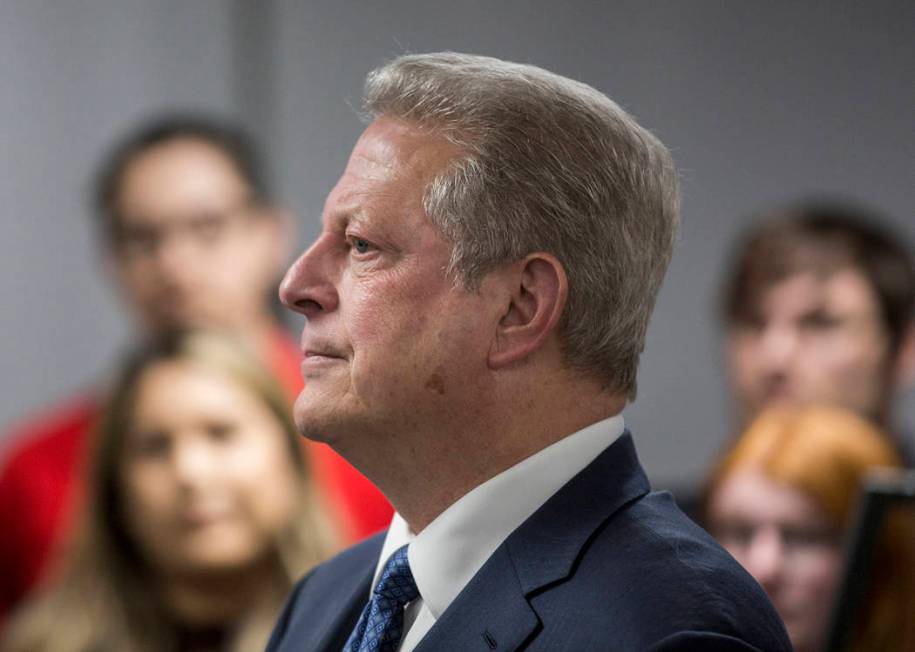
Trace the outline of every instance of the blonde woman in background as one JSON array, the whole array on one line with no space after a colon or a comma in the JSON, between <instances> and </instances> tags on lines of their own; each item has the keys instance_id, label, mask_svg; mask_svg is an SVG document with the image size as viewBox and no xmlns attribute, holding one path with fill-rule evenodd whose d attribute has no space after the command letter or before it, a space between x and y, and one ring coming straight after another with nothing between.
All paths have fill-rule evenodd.
<instances>
[{"instance_id":1,"label":"blonde woman in background","mask_svg":"<svg viewBox=\"0 0 915 652\"><path fill-rule=\"evenodd\" d=\"M706 525L722 544L762 585L782 617L796 652L818 652L822 647L831 610L841 578L844 560L843 541L860 487L867 474L879 467L900 468L900 460L888 438L874 426L852 412L840 408L814 406L798 408L771 408L756 418L717 466L711 478L706 499ZM915 536L911 521L890 522L875 552L874 573L863 611L857 615L851 651L915 651Z\"/></svg>"},{"instance_id":2,"label":"blonde woman in background","mask_svg":"<svg viewBox=\"0 0 915 652\"><path fill-rule=\"evenodd\" d=\"M6 652L161 652L262 651L281 605L294 580L333 551L336 542L320 511L283 392L240 344L219 335L194 332L168 335L138 353L127 365L112 393L98 430L87 489L85 517L57 579L11 621L2 649Z\"/></svg>"}]
</instances>

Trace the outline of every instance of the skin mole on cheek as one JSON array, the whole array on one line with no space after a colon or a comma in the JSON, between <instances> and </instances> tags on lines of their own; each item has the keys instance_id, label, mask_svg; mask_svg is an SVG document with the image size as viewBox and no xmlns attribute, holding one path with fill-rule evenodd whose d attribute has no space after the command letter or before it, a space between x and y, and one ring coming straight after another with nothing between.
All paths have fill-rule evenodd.
<instances>
[{"instance_id":1,"label":"skin mole on cheek","mask_svg":"<svg viewBox=\"0 0 915 652\"><path fill-rule=\"evenodd\" d=\"M433 373L425 383L425 387L434 391L441 395L445 395L445 387L443 379L438 373Z\"/></svg>"}]
</instances>

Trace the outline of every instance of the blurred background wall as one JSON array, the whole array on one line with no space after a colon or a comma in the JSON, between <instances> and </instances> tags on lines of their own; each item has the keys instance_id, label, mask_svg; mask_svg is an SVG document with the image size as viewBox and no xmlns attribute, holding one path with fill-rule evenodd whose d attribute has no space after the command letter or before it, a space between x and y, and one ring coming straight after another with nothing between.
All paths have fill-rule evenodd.
<instances>
[{"instance_id":1,"label":"blurred background wall","mask_svg":"<svg viewBox=\"0 0 915 652\"><path fill-rule=\"evenodd\" d=\"M700 475L727 437L732 414L721 373L715 312L718 284L730 246L754 212L799 195L837 194L869 203L889 214L910 243L915 242L913 175L915 167L915 8L905 1L736 3L725 0L632 2L481 0L465 2L321 0L89 0L77 3L7 0L0 2L0 248L0 431L46 403L103 380L130 333L95 246L86 203L87 182L109 141L139 118L166 107L208 108L242 119L266 145L280 198L297 216L302 247L317 234L322 201L341 171L362 126L355 114L365 72L399 53L452 49L529 62L589 83L617 100L672 148L683 176L683 229L671 269L660 297L643 358L638 401L624 413L637 438L643 462L657 484L677 483ZM902 397L901 422L915 431L915 391Z\"/></svg>"}]
</instances>

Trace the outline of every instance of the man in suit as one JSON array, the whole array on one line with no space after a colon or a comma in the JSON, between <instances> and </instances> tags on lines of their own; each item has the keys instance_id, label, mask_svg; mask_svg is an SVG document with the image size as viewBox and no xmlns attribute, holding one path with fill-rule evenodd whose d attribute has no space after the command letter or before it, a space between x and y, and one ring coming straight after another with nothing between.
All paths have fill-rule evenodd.
<instances>
[{"instance_id":1,"label":"man in suit","mask_svg":"<svg viewBox=\"0 0 915 652\"><path fill-rule=\"evenodd\" d=\"M710 537L681 514L667 495L651 493L619 412L635 396L637 363L654 299L670 258L677 224L677 176L667 149L620 108L594 89L536 68L477 56L444 53L401 57L368 76L365 106L372 118L324 208L322 233L288 271L280 290L283 303L307 317L302 336L304 389L296 401L296 422L304 435L327 442L383 489L397 511L388 531L317 568L297 585L267 648L274 651L453 650L789 650L784 628L760 588Z\"/></svg>"}]
</instances>

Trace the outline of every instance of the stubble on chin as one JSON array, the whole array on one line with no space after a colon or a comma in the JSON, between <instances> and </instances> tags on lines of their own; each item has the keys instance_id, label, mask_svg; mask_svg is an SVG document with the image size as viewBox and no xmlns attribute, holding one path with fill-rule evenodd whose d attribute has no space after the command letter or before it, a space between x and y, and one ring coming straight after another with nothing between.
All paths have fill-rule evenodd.
<instances>
[{"instance_id":1,"label":"stubble on chin","mask_svg":"<svg viewBox=\"0 0 915 652\"><path fill-rule=\"evenodd\" d=\"M351 397L346 395L342 396L334 393L329 396L325 393L314 391L318 388L312 387L310 393L307 384L296 400L293 412L295 425L299 433L305 438L318 443L324 443L336 448L335 444L346 437L347 432L358 429L352 423L357 420L357 415L353 413Z\"/></svg>"},{"instance_id":2,"label":"stubble on chin","mask_svg":"<svg viewBox=\"0 0 915 652\"><path fill-rule=\"evenodd\" d=\"M307 395L308 390L306 387L297 398L293 410L294 421L297 429L300 434L307 439L318 442L327 443L327 436L323 433L327 433L326 424L321 423L327 420L314 408L313 402L313 398Z\"/></svg>"}]
</instances>

